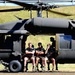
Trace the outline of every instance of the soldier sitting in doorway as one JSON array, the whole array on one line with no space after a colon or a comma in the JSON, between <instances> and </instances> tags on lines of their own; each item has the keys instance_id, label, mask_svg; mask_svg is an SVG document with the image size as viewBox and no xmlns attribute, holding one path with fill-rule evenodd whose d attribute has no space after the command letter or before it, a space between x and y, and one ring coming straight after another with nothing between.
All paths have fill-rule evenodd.
<instances>
[{"instance_id":1,"label":"soldier sitting in doorway","mask_svg":"<svg viewBox=\"0 0 75 75\"><path fill-rule=\"evenodd\" d=\"M35 59L34 55L35 51L33 47L32 48L32 43L28 43L28 49L27 47L25 51L24 64L24 71L27 71L26 65L27 67L27 61L30 60L32 61L32 65L33 65L32 69L34 72L35 67L34 69L35 65Z\"/></svg>"},{"instance_id":2,"label":"soldier sitting in doorway","mask_svg":"<svg viewBox=\"0 0 75 75\"><path fill-rule=\"evenodd\" d=\"M45 69L45 49L43 47L41 41L40 43L39 41L38 46L36 49L36 65L35 63L36 67L36 72L38 69L37 68L39 60L43 61L42 62L42 71L46 70Z\"/></svg>"}]
</instances>

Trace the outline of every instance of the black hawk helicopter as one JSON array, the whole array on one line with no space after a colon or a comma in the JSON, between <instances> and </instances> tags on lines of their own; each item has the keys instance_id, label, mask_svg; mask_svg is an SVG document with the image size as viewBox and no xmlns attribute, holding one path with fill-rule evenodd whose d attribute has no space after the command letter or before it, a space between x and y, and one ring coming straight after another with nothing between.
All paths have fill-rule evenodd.
<instances>
[{"instance_id":1,"label":"black hawk helicopter","mask_svg":"<svg viewBox=\"0 0 75 75\"><path fill-rule=\"evenodd\" d=\"M61 53L58 55L56 63L65 63L63 62L68 63L66 62L70 63L75 62L74 59L75 61L75 48L73 44L75 43L74 41L75 41L74 35L75 31L75 20L65 19L60 18L43 18L42 15L42 10L46 10L47 12L47 17L48 17L48 12L50 9L62 7L67 6L69 6L69 5L51 5L41 2L40 1L40 0L36 3L34 4L30 4L16 0L6 0L6 1L17 4L21 6L22 6L22 8L7 10L0 10L0 12L7 11L5 12L10 11L16 11L23 10L27 9L25 10L30 10L31 12L31 16L32 14L32 10L37 10L37 17L29 19L22 19L18 17L16 17L20 20L16 21L3 24L0 24L0 59L2 62L2 64L8 67L10 71L15 72L17 72L22 71L23 67L23 63L22 56L24 54L25 46L25 42L28 36L30 35L45 34L43 35L48 34L53 34L57 36L56 49L57 50ZM62 41L60 39L61 37L63 40L63 44ZM58 33L61 35L56 35ZM75 5L71 5L70 6L74 6ZM63 33L65 34L60 34ZM68 39L63 39L66 38ZM63 47L65 46L65 48ZM58 68L57 66L56 68ZM63 49L64 48L64 51ZM72 61L69 61L70 60Z\"/></svg>"}]
</instances>

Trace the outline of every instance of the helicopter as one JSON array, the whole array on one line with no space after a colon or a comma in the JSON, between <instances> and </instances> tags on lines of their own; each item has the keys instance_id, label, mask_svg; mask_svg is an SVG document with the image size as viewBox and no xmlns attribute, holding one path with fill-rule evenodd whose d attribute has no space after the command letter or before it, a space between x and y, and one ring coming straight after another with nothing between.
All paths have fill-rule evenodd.
<instances>
[{"instance_id":1,"label":"helicopter","mask_svg":"<svg viewBox=\"0 0 75 75\"><path fill-rule=\"evenodd\" d=\"M57 49L60 53L57 58L56 64L57 63L64 63L63 60L65 60L65 62L68 62L68 60L71 60L70 62L75 62L74 59L75 59L74 50L75 49L73 43L74 45L75 38L74 40L75 28L75 20L66 19L58 18L43 18L42 15L42 10L47 10L47 11L54 8L64 7L68 5L63 6L65 5L49 5L45 3L41 2L40 1L40 0L36 3L34 4L30 4L23 2L21 2L17 0L6 0L6 1L17 4L23 7L21 8L20 8L12 10L13 9L9 10L3 10L0 12L7 11L13 11L26 10L24 9L32 11L33 10L37 10L37 17L28 19L23 19L16 16L18 19L17 21L7 22L9 23L0 24L0 41L1 39L0 44L0 59L3 65L4 65L9 68L10 71L13 72L17 72L22 71L23 67L24 68L23 64L24 60L23 60L22 56L24 53L25 47L25 43L27 39L28 36L31 35L43 35L41 34L47 35L48 33L48 35L52 34L57 36L58 37L56 43L57 47L56 45L56 51ZM66 58L66 51L64 50L70 50L67 55L68 55ZM63 37L64 41L63 39L64 42L64 46L61 40L60 41L60 37L62 39ZM62 52L62 47L63 47L66 46L63 51ZM68 38L65 41L64 37ZM57 34L61 34L62 35L55 35ZM58 69L58 66L56 65L57 67L56 68ZM71 5L69 6L73 6L75 5ZM62 34L63 32L65 34ZM69 34L70 36L70 37L68 36ZM69 39L70 41L70 42L68 41ZM70 52L72 51L72 53ZM32 13L31 14L32 16ZM61 42L61 45L60 44ZM60 48L61 47L61 50ZM70 54L71 53L71 56ZM73 59L73 61L72 60Z\"/></svg>"}]
</instances>

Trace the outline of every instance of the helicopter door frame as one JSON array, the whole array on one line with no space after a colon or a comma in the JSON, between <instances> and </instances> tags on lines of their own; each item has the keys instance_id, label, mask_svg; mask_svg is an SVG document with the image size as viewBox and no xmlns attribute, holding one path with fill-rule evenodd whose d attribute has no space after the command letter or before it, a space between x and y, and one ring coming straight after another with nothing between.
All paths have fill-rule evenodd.
<instances>
[{"instance_id":1,"label":"helicopter door frame","mask_svg":"<svg viewBox=\"0 0 75 75\"><path fill-rule=\"evenodd\" d=\"M59 53L58 58L59 59L70 59L73 58L71 59L75 58L74 56L75 52L75 51L72 50L72 35L59 34L55 35L57 36L56 41L56 47ZM64 61L67 62L69 61ZM60 41L61 39L61 43ZM66 40L67 40L67 41L66 42Z\"/></svg>"}]
</instances>

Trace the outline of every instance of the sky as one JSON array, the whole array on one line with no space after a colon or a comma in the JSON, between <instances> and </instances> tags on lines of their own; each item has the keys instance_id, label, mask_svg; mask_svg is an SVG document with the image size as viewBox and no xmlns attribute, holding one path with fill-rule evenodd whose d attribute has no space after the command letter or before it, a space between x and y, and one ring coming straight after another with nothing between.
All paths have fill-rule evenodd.
<instances>
[{"instance_id":1,"label":"sky","mask_svg":"<svg viewBox=\"0 0 75 75\"><path fill-rule=\"evenodd\" d=\"M43 1L48 2L46 1L51 2L58 2L63 1L61 2L69 1L73 1L71 0L40 0ZM17 0L20 1L39 1L37 0ZM0 0L0 1L4 1L5 0ZM75 0L72 0L74 1L75 1Z\"/></svg>"},{"instance_id":2,"label":"sky","mask_svg":"<svg viewBox=\"0 0 75 75\"><path fill-rule=\"evenodd\" d=\"M71 0L40 0L43 1L73 1ZM31 1L29 0L24 0L27 1ZM36 0L31 0L34 1L38 1ZM75 0L74 0L74 1L75 1Z\"/></svg>"},{"instance_id":3,"label":"sky","mask_svg":"<svg viewBox=\"0 0 75 75\"><path fill-rule=\"evenodd\" d=\"M63 5L70 5L74 4L75 6L75 1L75 0L73 0L74 2L71 2L72 0L40 0L41 2L48 3L54 5L54 4L58 5L56 4ZM0 6L6 6L4 5L9 6L13 6L17 4L7 3L9 2L3 3L0 2ZM16 0L19 1L23 1L27 3L35 3L39 0ZM0 0L0 1L4 1L5 0Z\"/></svg>"}]
</instances>

